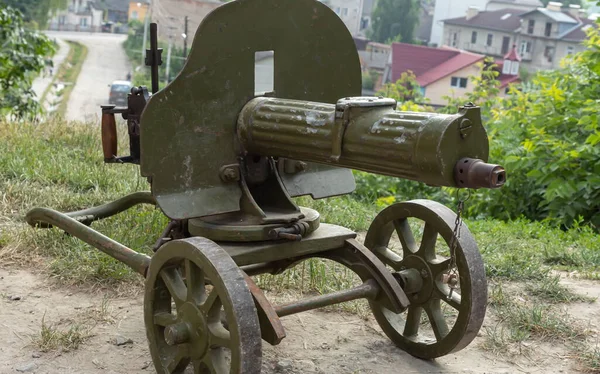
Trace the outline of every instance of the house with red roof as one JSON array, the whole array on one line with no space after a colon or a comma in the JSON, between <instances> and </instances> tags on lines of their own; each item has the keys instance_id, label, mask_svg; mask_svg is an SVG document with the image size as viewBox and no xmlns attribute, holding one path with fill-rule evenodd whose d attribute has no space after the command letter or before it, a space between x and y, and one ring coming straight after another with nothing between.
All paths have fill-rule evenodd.
<instances>
[{"instance_id":1,"label":"house with red roof","mask_svg":"<svg viewBox=\"0 0 600 374\"><path fill-rule=\"evenodd\" d=\"M447 47L437 48L401 43L393 43L392 48L391 60L384 73L384 83L396 82L402 74L409 71L413 72L424 96L429 100L431 105L436 106L446 105L445 96L461 97L473 90L474 86L471 78L481 73L478 64L483 63L486 56L479 54ZM501 93L504 94L509 84L519 82L518 76L520 59L515 48L498 65L500 74L498 78L501 84ZM513 67L513 61L517 62Z\"/></svg>"},{"instance_id":2,"label":"house with red roof","mask_svg":"<svg viewBox=\"0 0 600 374\"><path fill-rule=\"evenodd\" d=\"M571 5L567 8L562 7L561 3L551 1L545 8L541 7L526 11L518 7L481 11L472 7L467 11L466 16L443 20L444 25L443 44L448 46L486 55L499 59L508 53L512 45L517 45L518 52L522 59L522 65L529 70L545 70L556 69L560 66L560 62L564 57L586 49L582 42L587 38L586 29L596 26L593 20L588 19L585 12L577 5Z\"/></svg>"}]
</instances>

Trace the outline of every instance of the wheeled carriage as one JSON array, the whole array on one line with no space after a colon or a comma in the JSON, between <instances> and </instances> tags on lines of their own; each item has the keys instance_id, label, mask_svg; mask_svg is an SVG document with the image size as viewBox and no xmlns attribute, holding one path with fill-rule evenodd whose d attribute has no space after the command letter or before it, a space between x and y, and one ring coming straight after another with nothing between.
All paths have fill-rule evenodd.
<instances>
[{"instance_id":1,"label":"wheeled carriage","mask_svg":"<svg viewBox=\"0 0 600 374\"><path fill-rule=\"evenodd\" d=\"M483 262L471 233L452 210L430 200L414 200L389 206L375 217L362 244L356 233L343 227L321 222L318 211L297 206L292 197L307 195L320 198L351 193L356 185L350 168L420 181L432 185L465 188L498 188L506 181L503 168L487 163L488 141L477 106L467 105L456 114L397 112L394 99L360 96L361 72L354 43L344 25L328 7L315 0L236 0L217 8L200 24L186 66L175 80L158 92L156 79L151 96L145 87L132 88L126 108L103 107L102 133L105 162L140 164L142 175L148 178L153 191L136 193L102 206L65 214L46 208L35 208L27 214L27 221L34 226L59 227L129 266L145 277L144 318L153 362L158 373L183 373L188 367L197 373L260 373L262 341L278 345L286 335L279 318L300 312L357 299L367 299L375 317L385 334L400 348L417 357L430 359L461 350L475 338L485 315L487 291ZM277 274L311 257L332 260L354 271L363 283L352 288L274 306L250 277L265 273ZM159 237L151 258L116 242L88 227L96 220L111 216L140 203L157 205L171 221ZM255 92L254 54L263 51L274 52L273 91ZM127 119L131 155L118 158L115 113ZM156 25L152 25L152 46L146 60L156 74L161 52L156 46Z\"/></svg>"}]
</instances>

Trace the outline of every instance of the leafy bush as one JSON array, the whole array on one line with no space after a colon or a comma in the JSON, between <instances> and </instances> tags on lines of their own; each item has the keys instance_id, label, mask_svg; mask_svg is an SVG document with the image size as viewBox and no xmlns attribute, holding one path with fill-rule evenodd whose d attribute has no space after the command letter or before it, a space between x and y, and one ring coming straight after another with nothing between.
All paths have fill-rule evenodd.
<instances>
[{"instance_id":1,"label":"leafy bush","mask_svg":"<svg viewBox=\"0 0 600 374\"><path fill-rule=\"evenodd\" d=\"M590 28L586 45L589 49L564 60L562 69L535 73L520 89L513 88L506 98L495 97L499 92L494 66L490 63L481 64L481 75L471 78L475 90L461 98L446 97L449 105L439 111L446 113L455 113L458 106L470 101L480 106L490 142L490 161L506 167L508 177L505 186L498 190L479 190L467 204L467 215L475 218L490 217L505 219L513 219L523 216L533 220L546 220L564 227L582 224L589 224L597 231L600 227L600 127L598 89L600 85L600 33L597 28ZM358 196L370 199L393 196L400 199L424 197L446 202L452 199L449 189L435 189L413 182L357 173ZM399 109L428 110L414 104L411 100L418 99L415 76L408 74L395 84L387 85L380 94L400 100ZM395 199L382 199L391 202Z\"/></svg>"},{"instance_id":2,"label":"leafy bush","mask_svg":"<svg viewBox=\"0 0 600 374\"><path fill-rule=\"evenodd\" d=\"M25 28L22 13L10 7L0 7L0 43L1 47L0 52L0 115L21 118L34 116L42 110L35 98L35 94L31 88L33 79L41 72L45 65L45 57L51 55L54 51L54 45L45 35Z\"/></svg>"}]
</instances>

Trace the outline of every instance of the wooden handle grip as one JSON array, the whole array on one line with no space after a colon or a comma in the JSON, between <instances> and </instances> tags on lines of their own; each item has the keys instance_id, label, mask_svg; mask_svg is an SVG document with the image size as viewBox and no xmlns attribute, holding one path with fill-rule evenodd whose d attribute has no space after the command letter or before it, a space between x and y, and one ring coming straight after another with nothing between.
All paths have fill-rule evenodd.
<instances>
[{"instance_id":1,"label":"wooden handle grip","mask_svg":"<svg viewBox=\"0 0 600 374\"><path fill-rule=\"evenodd\" d=\"M102 116L101 132L102 136L102 144L105 161L114 159L117 155L117 139L116 122L114 113L103 113Z\"/></svg>"}]
</instances>

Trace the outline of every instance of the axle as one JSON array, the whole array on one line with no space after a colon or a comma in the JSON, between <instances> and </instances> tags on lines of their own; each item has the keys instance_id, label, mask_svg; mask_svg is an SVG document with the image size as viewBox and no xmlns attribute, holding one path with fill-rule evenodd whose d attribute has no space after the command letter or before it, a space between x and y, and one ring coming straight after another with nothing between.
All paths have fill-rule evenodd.
<instances>
[{"instance_id":1,"label":"axle","mask_svg":"<svg viewBox=\"0 0 600 374\"><path fill-rule=\"evenodd\" d=\"M246 154L279 157L328 164L419 181L432 185L458 187L483 188L497 188L505 183L504 168L486 163L488 155L488 141L486 132L481 123L479 107L465 106L455 115L431 113L401 112L395 110L396 101L392 99L364 97L341 99L336 105L323 103L263 97L258 97L249 102L242 110L238 118L238 137ZM460 167L466 161L475 167Z\"/></svg>"}]
</instances>

